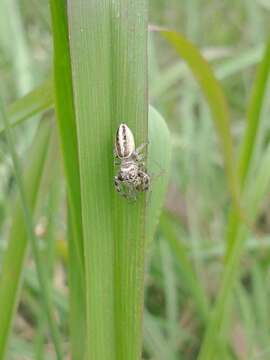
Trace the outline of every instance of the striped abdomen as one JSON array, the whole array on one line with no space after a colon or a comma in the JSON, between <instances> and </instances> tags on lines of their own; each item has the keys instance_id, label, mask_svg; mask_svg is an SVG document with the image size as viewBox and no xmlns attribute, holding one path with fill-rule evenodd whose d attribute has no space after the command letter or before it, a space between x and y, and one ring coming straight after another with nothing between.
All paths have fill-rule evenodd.
<instances>
[{"instance_id":1,"label":"striped abdomen","mask_svg":"<svg viewBox=\"0 0 270 360\"><path fill-rule=\"evenodd\" d=\"M117 157L121 159L127 158L131 156L135 149L135 146L134 137L131 131L127 125L122 123L119 127L116 133L115 148L115 152Z\"/></svg>"}]
</instances>

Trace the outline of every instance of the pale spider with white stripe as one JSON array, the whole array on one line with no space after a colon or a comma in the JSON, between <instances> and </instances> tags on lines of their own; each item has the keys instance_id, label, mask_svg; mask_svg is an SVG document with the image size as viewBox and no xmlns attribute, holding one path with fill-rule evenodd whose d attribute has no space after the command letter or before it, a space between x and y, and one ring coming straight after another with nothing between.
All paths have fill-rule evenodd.
<instances>
[{"instance_id":1,"label":"pale spider with white stripe","mask_svg":"<svg viewBox=\"0 0 270 360\"><path fill-rule=\"evenodd\" d=\"M150 178L146 170L144 162L144 156L142 151L147 144L146 143L141 145L136 149L133 133L126 124L122 123L117 130L116 134L114 155L115 153L115 164L119 165L119 171L114 180L116 190L123 196L129 199L133 199L135 200L139 192L144 192L148 190L150 185Z\"/></svg>"}]
</instances>

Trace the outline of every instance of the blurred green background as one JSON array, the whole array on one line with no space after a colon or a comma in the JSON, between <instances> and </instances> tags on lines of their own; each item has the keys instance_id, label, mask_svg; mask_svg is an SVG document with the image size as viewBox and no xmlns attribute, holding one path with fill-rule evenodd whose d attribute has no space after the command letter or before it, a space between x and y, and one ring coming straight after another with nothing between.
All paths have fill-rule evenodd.
<instances>
[{"instance_id":1,"label":"blurred green background","mask_svg":"<svg viewBox=\"0 0 270 360\"><path fill-rule=\"evenodd\" d=\"M145 313L144 358L157 360L196 359L206 322L199 309L198 293L194 289L190 278L189 265L193 268L209 304L213 303L219 287L225 248L227 217L230 202L220 149L207 104L188 69L159 34L149 33L149 100L163 115L171 131L173 144L173 157L169 189L165 206L155 240L148 252L145 288ZM221 82L230 106L234 143L237 155L246 123L247 104L249 100L256 67L262 57L264 45L270 32L270 2L266 0L211 1L207 0L149 0L149 22L179 31L199 47L202 54L212 65L215 75ZM266 195L256 210L256 223L248 230L239 275L240 280L235 288L229 333L233 359L245 360L270 359L270 266L270 244L269 185ZM52 43L49 6L47 0L0 0L0 74L2 95L8 105L40 84L50 76L52 65ZM36 231L42 247L46 248L46 237L50 230L47 225L53 212L54 235L56 239L57 257L55 263L54 298L61 327L61 335L68 354L67 311L68 311L66 273L66 235L65 190L60 175L46 201L39 206L39 215L36 220ZM51 344L43 334L44 323L38 303L38 286L32 263L30 259L25 274L26 278L12 336L8 360L51 359ZM6 245L6 237L10 224L10 205L14 194L14 183L5 138L0 136L0 228L0 260ZM260 123L257 151L254 155L251 174L249 178L250 190L257 173L257 168L270 139L270 92L268 88ZM23 160L27 163L26 152L35 134L37 122L34 118L17 127L15 132L17 148ZM187 267L182 254L188 257ZM253 207L252 199L247 205Z\"/></svg>"}]
</instances>

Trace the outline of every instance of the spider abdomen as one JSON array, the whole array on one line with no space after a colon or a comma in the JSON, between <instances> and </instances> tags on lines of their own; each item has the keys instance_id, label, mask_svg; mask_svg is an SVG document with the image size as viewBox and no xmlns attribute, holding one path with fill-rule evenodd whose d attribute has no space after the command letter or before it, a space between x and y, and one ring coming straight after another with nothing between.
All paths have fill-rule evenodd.
<instances>
[{"instance_id":1,"label":"spider abdomen","mask_svg":"<svg viewBox=\"0 0 270 360\"><path fill-rule=\"evenodd\" d=\"M115 150L116 156L120 159L125 159L130 157L133 153L135 149L135 144L134 137L132 132L126 124L122 123L117 130L116 135L115 146Z\"/></svg>"}]
</instances>

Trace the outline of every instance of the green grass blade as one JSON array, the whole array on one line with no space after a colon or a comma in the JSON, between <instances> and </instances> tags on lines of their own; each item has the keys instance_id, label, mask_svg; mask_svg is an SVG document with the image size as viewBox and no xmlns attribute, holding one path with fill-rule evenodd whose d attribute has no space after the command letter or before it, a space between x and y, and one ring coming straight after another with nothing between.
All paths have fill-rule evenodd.
<instances>
[{"instance_id":1,"label":"green grass blade","mask_svg":"<svg viewBox=\"0 0 270 360\"><path fill-rule=\"evenodd\" d=\"M235 296L237 304L237 310L238 310L242 320L244 328L244 332L247 340L247 353L252 355L252 351L256 345L257 338L254 334L254 329L257 333L256 324L256 315L253 308L252 303L252 297L250 297L246 289L242 284L238 284L238 285L235 291ZM253 356L249 356L248 359L252 360Z\"/></svg>"},{"instance_id":2,"label":"green grass blade","mask_svg":"<svg viewBox=\"0 0 270 360\"><path fill-rule=\"evenodd\" d=\"M121 122L126 122L134 132L137 146L146 141L147 137L146 51L147 30L146 23L146 2L142 0L126 0L118 1L99 0L87 2L83 0L69 0L69 19L70 43L78 136L81 184L86 270L87 334L87 358L103 360L108 359L139 359L141 350L141 334L145 231L145 201L143 195L134 203L129 203L115 192L113 184L113 146L115 131Z\"/></svg>"},{"instance_id":3,"label":"green grass blade","mask_svg":"<svg viewBox=\"0 0 270 360\"><path fill-rule=\"evenodd\" d=\"M145 346L152 356L152 358L156 360L173 359L174 354L164 334L164 329L160 325L159 319L157 319L152 315L145 311L144 318L145 318L144 323L145 342Z\"/></svg>"},{"instance_id":4,"label":"green grass blade","mask_svg":"<svg viewBox=\"0 0 270 360\"><path fill-rule=\"evenodd\" d=\"M207 323L209 312L209 308L207 299L203 289L190 260L189 255L187 250L180 240L177 237L176 232L173 225L173 222L167 214L163 214L161 218L161 230L169 244L177 260L177 262L187 290L192 296L195 303L197 307L198 312L203 322Z\"/></svg>"},{"instance_id":5,"label":"green grass blade","mask_svg":"<svg viewBox=\"0 0 270 360\"><path fill-rule=\"evenodd\" d=\"M84 301L82 294L85 294L84 279L84 260L82 219L81 200L80 177L78 157L77 131L75 117L71 68L68 38L67 9L66 1L50 0L51 6L52 24L54 44L54 69L55 91L55 101L57 118L67 183L67 191L70 215L70 222L72 222L72 234L68 235L69 243L69 251L72 255L69 271L70 301L70 320L72 352L72 358L80 360L84 351L84 330L85 324L80 322L85 321L85 310L84 306L79 307L78 304L83 305ZM80 328L82 330L76 334L75 330Z\"/></svg>"},{"instance_id":6,"label":"green grass blade","mask_svg":"<svg viewBox=\"0 0 270 360\"><path fill-rule=\"evenodd\" d=\"M147 211L146 234L146 238L149 246L153 238L156 227L158 223L162 208L164 202L168 184L170 172L172 147L169 130L163 118L154 108L150 106L149 111L149 124L148 131L149 135L148 158L148 170L152 177L151 191L147 200Z\"/></svg>"},{"instance_id":7,"label":"green grass blade","mask_svg":"<svg viewBox=\"0 0 270 360\"><path fill-rule=\"evenodd\" d=\"M239 162L238 171L239 173L240 185L243 186L250 166L255 143L257 137L261 116L266 89L269 77L270 67L270 38L264 52L263 58L258 69L248 110L247 117L247 127L245 131Z\"/></svg>"},{"instance_id":8,"label":"green grass blade","mask_svg":"<svg viewBox=\"0 0 270 360\"><path fill-rule=\"evenodd\" d=\"M269 317L265 314L268 314L268 293L265 288L267 281L266 277L262 268L263 267L259 265L257 263L251 271L253 292L254 309L255 315L257 320L258 330L260 334L260 338L259 342L263 348L267 348L269 345Z\"/></svg>"},{"instance_id":9,"label":"green grass blade","mask_svg":"<svg viewBox=\"0 0 270 360\"><path fill-rule=\"evenodd\" d=\"M31 87L34 81L33 66L33 61L28 44L26 31L21 12L21 8L16 0L2 0L0 4L0 11L1 17L0 22L6 24L5 33L6 39L10 39L6 43L9 49L9 55L12 65L14 78L18 95L20 96L26 93Z\"/></svg>"},{"instance_id":10,"label":"green grass blade","mask_svg":"<svg viewBox=\"0 0 270 360\"><path fill-rule=\"evenodd\" d=\"M270 39L266 46L262 61L261 62L257 72L252 94L248 108L247 119L247 125L242 143L238 165L238 173L240 185L240 190L243 191L246 179L251 163L253 153L255 153L255 146L259 128L264 98L266 92L270 69ZM226 259L228 260L232 251L237 235L237 231L240 221L237 214L233 208L229 216L228 235L228 244L226 252Z\"/></svg>"},{"instance_id":11,"label":"green grass blade","mask_svg":"<svg viewBox=\"0 0 270 360\"><path fill-rule=\"evenodd\" d=\"M48 154L48 158L54 159L54 163L50 165L50 169L44 169L52 172L52 182L50 185L48 200L48 204L46 209L47 221L48 224L46 229L45 242L45 249L44 254L42 254L44 267L46 264L46 269L49 293L52 294L53 283L54 267L56 256L57 230L57 224L61 195L60 187L62 184L62 178L60 175L60 169L59 165L60 161L59 157L59 145L56 139L56 133L54 133L55 138L54 140L55 146L50 149L52 153ZM38 315L38 320L37 333L35 337L35 356L36 360L41 360L44 356L44 347L46 339L46 332L47 328L46 319L46 315L42 308ZM47 193L46 184L41 189L42 193ZM58 159L56 156L57 153Z\"/></svg>"},{"instance_id":12,"label":"green grass blade","mask_svg":"<svg viewBox=\"0 0 270 360\"><path fill-rule=\"evenodd\" d=\"M189 65L195 77L199 83L209 104L218 131L219 137L222 143L224 159L231 192L237 205L233 211L232 219L229 230L230 238L228 252L227 263L233 262L234 266L227 266L225 271L223 287L220 303L224 305L225 299L230 292L229 290L235 281L231 281L235 276L237 260L241 253L241 247L238 242L233 250L229 250L234 247L234 242L243 237L237 237L237 227L240 223L238 211L239 196L238 191L238 181L234 169L234 163L232 140L229 124L229 116L225 98L219 84L215 79L209 66L203 59L198 52L183 36L171 31L161 30L166 39L170 42ZM269 64L269 49L267 48L264 59L260 67L248 116L248 126L243 144L243 148L241 154L239 169L239 178L241 185L243 185L250 163L251 157L255 142L259 121L263 98L267 81ZM224 308L220 305L213 317L215 319L224 314ZM209 336L209 347L213 342L212 335L218 333L217 329L214 325ZM210 360L209 353L200 359ZM228 257L231 253L231 259Z\"/></svg>"},{"instance_id":13,"label":"green grass blade","mask_svg":"<svg viewBox=\"0 0 270 360\"><path fill-rule=\"evenodd\" d=\"M249 196L249 190L253 196L252 200L246 208L253 211L253 219L256 214L257 204L264 194L263 190L268 179L265 173L265 167L268 168L268 150L262 160L262 167L252 179L252 186L245 188L245 180L251 166L252 155L255 150L255 146L260 120L260 116L270 68L270 41L266 47L265 53L259 68L254 86L253 95L251 99L248 115L248 123L243 142L242 150L239 162L239 177L241 181L242 190L244 193L244 200L246 196L245 193ZM214 337L216 333L224 332L226 314L230 303L232 290L238 277L240 260L243 253L243 247L246 236L244 236L241 221L232 210L228 230L228 243L225 261L225 268L221 285L212 319L208 326L200 356L200 360L211 360L215 355L216 348L221 340ZM225 337L222 342L227 342Z\"/></svg>"},{"instance_id":14,"label":"green grass blade","mask_svg":"<svg viewBox=\"0 0 270 360\"><path fill-rule=\"evenodd\" d=\"M6 311L0 311L0 359L3 359L7 347L8 339L12 324L13 317L15 312L18 301L22 276L22 270L27 252L27 235L19 199L18 199L14 207L13 218L9 239L8 247L4 255L0 281L0 308ZM28 204L33 212L37 203L38 191L41 180L51 129L51 123L45 121L41 125L32 147L24 177L25 189L28 195Z\"/></svg>"},{"instance_id":15,"label":"green grass blade","mask_svg":"<svg viewBox=\"0 0 270 360\"><path fill-rule=\"evenodd\" d=\"M53 86L51 78L44 83L40 86L8 106L7 110L7 114L11 126L16 126L31 117L39 113L52 107L54 102L53 90ZM4 131L4 127L2 123L0 126L0 134Z\"/></svg>"},{"instance_id":16,"label":"green grass blade","mask_svg":"<svg viewBox=\"0 0 270 360\"><path fill-rule=\"evenodd\" d=\"M174 63L155 76L152 81L150 88L150 95L152 100L157 101L168 92L170 88L171 88L189 75L189 69L187 65L183 62L176 61L178 62ZM212 63L214 61L221 60L228 57L230 53L221 50L213 53L207 51L207 49L202 49L202 54L208 62ZM234 70L229 67L230 63L228 65L229 69L224 69L224 72L222 72L222 66L219 72L219 67L215 66L215 73L220 72L222 77L223 74L229 76ZM225 64L231 60L226 59L224 62ZM232 59L235 60L235 58Z\"/></svg>"},{"instance_id":17,"label":"green grass blade","mask_svg":"<svg viewBox=\"0 0 270 360\"><path fill-rule=\"evenodd\" d=\"M236 208L239 210L239 201L238 180L235 171L235 163L232 137L230 129L230 118L229 111L226 99L222 89L219 83L216 79L210 65L202 56L195 46L182 35L176 32L157 28L157 31L160 31L165 38L185 61L188 65L199 85L208 103L221 145L226 173L227 175L229 189Z\"/></svg>"},{"instance_id":18,"label":"green grass blade","mask_svg":"<svg viewBox=\"0 0 270 360\"><path fill-rule=\"evenodd\" d=\"M179 325L178 313L179 307L177 289L177 278L174 265L174 258L169 245L166 239L159 239L160 254L161 260L163 279L163 283L165 302L165 311L166 319L165 330L167 334L169 346L174 354L174 356L170 356L171 360L177 359L176 353L179 348L179 338L181 335L181 328Z\"/></svg>"},{"instance_id":19,"label":"green grass blade","mask_svg":"<svg viewBox=\"0 0 270 360\"><path fill-rule=\"evenodd\" d=\"M71 68L69 53L68 35L66 5L66 1L62 0L61 1L51 0L51 7L54 47L54 70L55 92L55 104L63 157L67 181L68 195L75 228L76 237L75 241L81 264L83 269L83 239L81 213L81 204L80 181L77 144L77 133L74 110Z\"/></svg>"},{"instance_id":20,"label":"green grass blade","mask_svg":"<svg viewBox=\"0 0 270 360\"><path fill-rule=\"evenodd\" d=\"M239 266L243 253L243 248L249 233L249 230L245 224L238 224L237 235L232 252L226 261L224 273L222 278L221 285L211 319L208 324L206 333L202 347L199 359L208 360L215 359L216 352L221 348L224 349L228 341L228 331L227 327L228 323L233 290L240 272ZM248 215L252 222L255 220L261 203L269 191L270 185L270 173L269 169L270 157L270 146L268 145L264 155L254 173L256 174L256 181L254 181L255 176L252 177L245 190L244 199L245 208L248 209Z\"/></svg>"},{"instance_id":21,"label":"green grass blade","mask_svg":"<svg viewBox=\"0 0 270 360\"><path fill-rule=\"evenodd\" d=\"M248 68L258 64L262 58L263 52L263 45L256 45L255 47L235 55L230 58L223 61L215 67L215 72L216 76L219 80L223 80L231 76L247 70Z\"/></svg>"},{"instance_id":22,"label":"green grass blade","mask_svg":"<svg viewBox=\"0 0 270 360\"><path fill-rule=\"evenodd\" d=\"M85 319L85 300L84 291L85 287L84 282L84 277L79 277L76 270L80 261L78 258L78 253L74 250L76 247L75 241L76 237L75 228L74 224L72 223L73 217L72 217L69 208L68 213L68 273L69 295L69 328L70 338L72 353L72 359L77 360L84 359L85 349L85 326L86 328Z\"/></svg>"},{"instance_id":23,"label":"green grass blade","mask_svg":"<svg viewBox=\"0 0 270 360\"><path fill-rule=\"evenodd\" d=\"M73 77L73 88L78 134L78 141L82 202L82 214L84 238L86 292L86 359L115 359L114 336L114 310L113 285L114 281L113 272L113 242L111 212L112 204L112 138L110 112L110 57L109 32L110 10L107 2L68 1L68 6L70 49ZM96 55L89 57L91 53Z\"/></svg>"},{"instance_id":24,"label":"green grass blade","mask_svg":"<svg viewBox=\"0 0 270 360\"><path fill-rule=\"evenodd\" d=\"M3 105L0 102L0 114L5 125L5 133L14 168L14 173L16 181L18 186L18 190L21 200L23 215L26 227L27 238L30 243L32 252L39 281L41 289L41 296L45 312L46 312L48 323L50 330L52 339L57 357L59 360L62 358L61 354L61 350L59 336L58 331L54 317L52 305L48 290L48 286L46 274L45 269L43 266L42 261L38 247L34 230L31 211L28 204L28 200L26 190L24 186L20 164L19 159L16 152L12 131L9 122L8 118L5 113Z\"/></svg>"}]
</instances>

